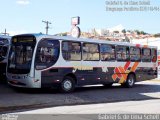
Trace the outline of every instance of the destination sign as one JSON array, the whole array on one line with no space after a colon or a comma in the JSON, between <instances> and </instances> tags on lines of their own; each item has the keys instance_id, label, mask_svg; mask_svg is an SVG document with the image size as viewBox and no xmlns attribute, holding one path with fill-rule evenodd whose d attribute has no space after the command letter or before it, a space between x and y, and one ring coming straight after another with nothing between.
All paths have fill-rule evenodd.
<instances>
[{"instance_id":1,"label":"destination sign","mask_svg":"<svg viewBox=\"0 0 160 120\"><path fill-rule=\"evenodd\" d=\"M28 42L26 43L31 42L35 42L34 37L30 36L29 37L27 36L21 36L19 37L14 37L12 40L13 43L23 43L26 42L24 43Z\"/></svg>"}]
</instances>

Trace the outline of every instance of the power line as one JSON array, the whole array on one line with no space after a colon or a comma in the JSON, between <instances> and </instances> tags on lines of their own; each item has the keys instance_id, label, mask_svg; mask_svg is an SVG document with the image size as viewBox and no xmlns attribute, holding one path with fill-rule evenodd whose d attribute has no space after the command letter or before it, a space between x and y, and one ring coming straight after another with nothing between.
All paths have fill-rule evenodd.
<instances>
[{"instance_id":1,"label":"power line","mask_svg":"<svg viewBox=\"0 0 160 120\"><path fill-rule=\"evenodd\" d=\"M53 24L51 22L47 21L41 21L44 22L46 25L45 30L46 28L46 34L48 34L48 29L50 28L49 25L49 24Z\"/></svg>"}]
</instances>

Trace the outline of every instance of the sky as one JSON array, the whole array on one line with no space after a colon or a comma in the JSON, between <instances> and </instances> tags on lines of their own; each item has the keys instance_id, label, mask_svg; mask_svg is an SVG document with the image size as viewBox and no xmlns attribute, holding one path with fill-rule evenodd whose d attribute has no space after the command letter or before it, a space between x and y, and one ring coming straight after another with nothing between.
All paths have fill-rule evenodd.
<instances>
[{"instance_id":1,"label":"sky","mask_svg":"<svg viewBox=\"0 0 160 120\"><path fill-rule=\"evenodd\" d=\"M88 31L93 28L110 28L121 24L124 28L128 30L128 29L135 30L137 29L142 30L148 33L160 33L160 11L152 12L110 12L106 11L106 0L0 0L0 9L1 13L0 22L0 32L4 32L5 27L10 34L31 33L38 33L40 32L45 33L45 24L41 20L46 20L51 22L52 24L50 25L51 29L49 29L49 34L55 34L63 32L69 32L71 29L71 18L76 16L80 16L80 25L81 31ZM150 0L151 4L155 6L160 6L160 0Z\"/></svg>"}]
</instances>

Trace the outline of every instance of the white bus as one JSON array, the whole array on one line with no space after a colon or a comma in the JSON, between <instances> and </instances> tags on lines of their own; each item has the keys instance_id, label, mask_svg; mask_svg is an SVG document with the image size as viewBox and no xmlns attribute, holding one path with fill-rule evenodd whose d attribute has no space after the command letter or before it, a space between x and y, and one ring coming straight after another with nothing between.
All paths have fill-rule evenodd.
<instances>
[{"instance_id":1,"label":"white bus","mask_svg":"<svg viewBox=\"0 0 160 120\"><path fill-rule=\"evenodd\" d=\"M47 87L60 88L61 91L65 92L69 92L74 91L75 87L80 86L98 84L102 84L106 86L110 86L114 83L119 83L127 87L133 87L135 82L152 79L157 77L157 48L155 47L143 46L138 44L136 45L128 43L120 42L113 42L102 40L87 39L67 37L63 37L47 35L39 34L25 34L23 35L17 35L12 37L12 43L9 55L7 69L7 73L8 83L13 86L17 87L32 88L40 88Z\"/></svg>"},{"instance_id":2,"label":"white bus","mask_svg":"<svg viewBox=\"0 0 160 120\"><path fill-rule=\"evenodd\" d=\"M7 63L8 59L7 61L10 46L10 42L11 38L10 36L2 35L0 35L0 78L5 77L6 71L6 67Z\"/></svg>"}]
</instances>

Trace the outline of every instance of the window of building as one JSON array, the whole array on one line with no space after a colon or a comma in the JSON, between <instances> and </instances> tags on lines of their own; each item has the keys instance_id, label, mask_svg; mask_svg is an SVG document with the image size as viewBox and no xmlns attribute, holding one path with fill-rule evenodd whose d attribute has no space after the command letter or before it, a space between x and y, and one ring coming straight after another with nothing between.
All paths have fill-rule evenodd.
<instances>
[{"instance_id":1,"label":"window of building","mask_svg":"<svg viewBox=\"0 0 160 120\"><path fill-rule=\"evenodd\" d=\"M133 61L140 61L141 59L141 49L136 47L130 47L130 60Z\"/></svg>"},{"instance_id":2,"label":"window of building","mask_svg":"<svg viewBox=\"0 0 160 120\"><path fill-rule=\"evenodd\" d=\"M142 61L145 62L151 62L151 49L147 48L143 48L142 51Z\"/></svg>"},{"instance_id":3,"label":"window of building","mask_svg":"<svg viewBox=\"0 0 160 120\"><path fill-rule=\"evenodd\" d=\"M115 60L115 46L111 45L102 44L100 48L101 54L101 60L104 61L110 61Z\"/></svg>"},{"instance_id":4,"label":"window of building","mask_svg":"<svg viewBox=\"0 0 160 120\"><path fill-rule=\"evenodd\" d=\"M129 59L129 47L125 46L117 46L116 49L116 53L117 61L128 61Z\"/></svg>"},{"instance_id":5,"label":"window of building","mask_svg":"<svg viewBox=\"0 0 160 120\"><path fill-rule=\"evenodd\" d=\"M63 43L62 41L62 54L64 59L67 60L71 60L76 61L81 60L81 43L79 42L73 42L69 41L68 43L68 41L64 41Z\"/></svg>"},{"instance_id":6,"label":"window of building","mask_svg":"<svg viewBox=\"0 0 160 120\"><path fill-rule=\"evenodd\" d=\"M83 60L94 60L92 61L97 60L99 60L100 57L99 52L99 45L98 44L84 43L83 44Z\"/></svg>"}]
</instances>

